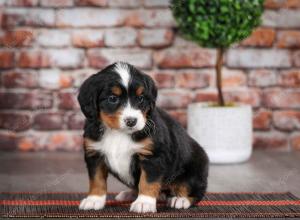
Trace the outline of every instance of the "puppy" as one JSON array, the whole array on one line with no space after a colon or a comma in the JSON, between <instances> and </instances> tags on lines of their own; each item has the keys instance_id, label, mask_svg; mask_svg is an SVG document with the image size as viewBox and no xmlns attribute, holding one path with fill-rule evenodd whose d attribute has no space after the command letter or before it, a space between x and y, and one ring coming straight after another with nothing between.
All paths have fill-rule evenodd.
<instances>
[{"instance_id":1,"label":"puppy","mask_svg":"<svg viewBox=\"0 0 300 220\"><path fill-rule=\"evenodd\" d=\"M133 190L120 192L116 197L117 200L135 200L130 207L130 211L139 213L150 212L156 212L156 202L162 190L167 193L169 206L178 209L185 209L190 207L193 203L202 199L207 188L208 166L208 156L195 140L190 137L177 121L172 118L164 111L156 106L157 89L153 80L130 64L119 62L109 66L88 78L81 86L78 98L82 111L86 118L84 130L84 153L89 176L90 184L88 196L81 201L79 208L85 210L99 210L105 206L107 187L106 180L109 172Z\"/></svg>"}]
</instances>

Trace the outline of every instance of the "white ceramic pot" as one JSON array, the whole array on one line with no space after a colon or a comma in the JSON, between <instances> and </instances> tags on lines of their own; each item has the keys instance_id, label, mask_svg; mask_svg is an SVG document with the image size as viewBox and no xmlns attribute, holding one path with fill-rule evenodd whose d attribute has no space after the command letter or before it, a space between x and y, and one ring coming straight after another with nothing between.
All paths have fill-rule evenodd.
<instances>
[{"instance_id":1,"label":"white ceramic pot","mask_svg":"<svg viewBox=\"0 0 300 220\"><path fill-rule=\"evenodd\" d=\"M239 105L232 107L215 107L209 106L209 103L195 103L188 106L188 131L191 136L204 148L207 153L211 163L236 163L248 160L252 152L252 110L251 106L245 105Z\"/></svg>"}]
</instances>

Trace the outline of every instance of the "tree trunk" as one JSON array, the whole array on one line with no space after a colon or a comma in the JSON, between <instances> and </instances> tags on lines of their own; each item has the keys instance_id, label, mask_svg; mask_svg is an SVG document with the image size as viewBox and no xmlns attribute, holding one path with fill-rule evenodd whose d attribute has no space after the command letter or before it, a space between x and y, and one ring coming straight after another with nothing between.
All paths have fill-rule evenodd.
<instances>
[{"instance_id":1,"label":"tree trunk","mask_svg":"<svg viewBox=\"0 0 300 220\"><path fill-rule=\"evenodd\" d=\"M217 51L217 55L216 68L215 66L216 72L216 82L218 93L218 102L219 106L225 106L225 104L222 89L222 70L223 62L224 48L218 48Z\"/></svg>"}]
</instances>

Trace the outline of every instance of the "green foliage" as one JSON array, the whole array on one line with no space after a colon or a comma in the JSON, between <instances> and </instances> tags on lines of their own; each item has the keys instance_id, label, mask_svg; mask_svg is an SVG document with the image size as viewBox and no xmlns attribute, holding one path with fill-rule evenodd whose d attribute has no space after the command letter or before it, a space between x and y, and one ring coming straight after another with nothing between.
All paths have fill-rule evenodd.
<instances>
[{"instance_id":1,"label":"green foliage","mask_svg":"<svg viewBox=\"0 0 300 220\"><path fill-rule=\"evenodd\" d=\"M227 48L233 43L240 41L250 35L254 27L256 27L260 24L261 20L260 18L263 12L263 0L171 0L171 8L178 25L180 33L186 38L197 43L202 46L216 48Z\"/></svg>"}]
</instances>

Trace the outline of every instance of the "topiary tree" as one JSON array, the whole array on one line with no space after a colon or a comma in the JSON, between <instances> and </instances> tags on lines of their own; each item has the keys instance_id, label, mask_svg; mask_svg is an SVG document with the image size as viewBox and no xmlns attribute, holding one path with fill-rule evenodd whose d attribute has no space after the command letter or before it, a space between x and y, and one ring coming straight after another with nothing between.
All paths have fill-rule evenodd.
<instances>
[{"instance_id":1,"label":"topiary tree","mask_svg":"<svg viewBox=\"0 0 300 220\"><path fill-rule=\"evenodd\" d=\"M221 107L225 105L222 89L222 75L221 73L224 50L234 43L242 40L251 34L252 30L259 25L261 20L260 18L263 12L263 4L264 0L171 0L171 8L181 34L187 39L195 42L203 47L217 48L217 59L215 68L216 70L216 83L218 91L218 103Z\"/></svg>"}]
</instances>

